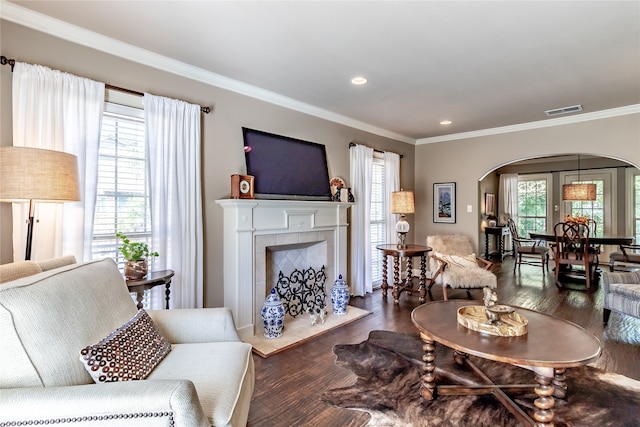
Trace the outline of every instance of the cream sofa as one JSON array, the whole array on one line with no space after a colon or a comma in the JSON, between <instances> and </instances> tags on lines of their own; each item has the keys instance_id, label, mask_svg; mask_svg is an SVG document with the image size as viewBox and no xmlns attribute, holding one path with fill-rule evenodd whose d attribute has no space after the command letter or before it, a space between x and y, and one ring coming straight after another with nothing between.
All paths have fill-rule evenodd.
<instances>
[{"instance_id":1,"label":"cream sofa","mask_svg":"<svg viewBox=\"0 0 640 427\"><path fill-rule=\"evenodd\" d=\"M76 258L72 255L66 256L40 262L32 261L22 261L0 265L0 284L18 279L71 264L76 263Z\"/></svg>"},{"instance_id":2,"label":"cream sofa","mask_svg":"<svg viewBox=\"0 0 640 427\"><path fill-rule=\"evenodd\" d=\"M245 426L254 385L254 368L250 345L239 340L230 310L224 308L161 310L148 312L156 327L171 344L171 350L145 380L104 383L94 383L79 358L80 350L101 340L132 318L138 311L113 260L106 259L101 261L73 264L0 284L0 419L0 426L58 424L82 426Z\"/></svg>"}]
</instances>

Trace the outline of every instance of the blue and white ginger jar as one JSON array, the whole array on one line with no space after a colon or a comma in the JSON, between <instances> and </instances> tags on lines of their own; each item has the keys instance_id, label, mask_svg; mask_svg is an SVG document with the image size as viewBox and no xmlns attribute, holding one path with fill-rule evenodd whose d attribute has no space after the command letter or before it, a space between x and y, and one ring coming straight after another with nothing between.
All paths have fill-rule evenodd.
<instances>
[{"instance_id":1,"label":"blue and white ginger jar","mask_svg":"<svg viewBox=\"0 0 640 427\"><path fill-rule=\"evenodd\" d=\"M285 311L282 303L274 287L272 289L265 301L261 312L261 316L263 320L264 332L264 336L269 339L281 337L284 326Z\"/></svg>"},{"instance_id":2,"label":"blue and white ginger jar","mask_svg":"<svg viewBox=\"0 0 640 427\"><path fill-rule=\"evenodd\" d=\"M350 297L349 292L349 288L344 280L340 274L338 280L335 281L330 293L331 297L331 301L333 306L333 315L344 315L347 311L347 307Z\"/></svg>"}]
</instances>

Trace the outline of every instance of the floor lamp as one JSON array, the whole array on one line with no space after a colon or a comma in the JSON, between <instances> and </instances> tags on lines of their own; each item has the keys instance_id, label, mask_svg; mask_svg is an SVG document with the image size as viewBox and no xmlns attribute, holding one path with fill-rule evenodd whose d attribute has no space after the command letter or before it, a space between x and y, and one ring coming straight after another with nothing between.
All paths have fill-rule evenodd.
<instances>
[{"instance_id":1,"label":"floor lamp","mask_svg":"<svg viewBox=\"0 0 640 427\"><path fill-rule=\"evenodd\" d=\"M27 234L25 260L30 260L33 234L35 202L57 202L80 201L80 195L78 181L78 166L76 156L63 152L34 148L10 146L0 147L0 201L7 202L29 202L29 212L27 222Z\"/></svg>"}]
</instances>

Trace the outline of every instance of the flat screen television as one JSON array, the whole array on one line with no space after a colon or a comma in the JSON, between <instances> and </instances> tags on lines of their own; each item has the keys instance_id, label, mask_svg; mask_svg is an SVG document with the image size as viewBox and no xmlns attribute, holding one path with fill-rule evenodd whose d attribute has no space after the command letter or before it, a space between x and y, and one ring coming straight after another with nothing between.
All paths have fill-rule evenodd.
<instances>
[{"instance_id":1,"label":"flat screen television","mask_svg":"<svg viewBox=\"0 0 640 427\"><path fill-rule=\"evenodd\" d=\"M243 133L245 157L248 174L255 177L254 186L254 194L256 198L276 199L331 200L331 193L325 147L324 145L269 133L243 127Z\"/></svg>"}]
</instances>

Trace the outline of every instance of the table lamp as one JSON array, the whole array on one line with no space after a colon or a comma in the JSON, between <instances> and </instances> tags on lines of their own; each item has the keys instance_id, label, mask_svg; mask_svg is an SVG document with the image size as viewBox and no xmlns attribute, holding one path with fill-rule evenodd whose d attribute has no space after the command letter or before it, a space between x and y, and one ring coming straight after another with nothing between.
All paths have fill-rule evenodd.
<instances>
[{"instance_id":1,"label":"table lamp","mask_svg":"<svg viewBox=\"0 0 640 427\"><path fill-rule=\"evenodd\" d=\"M400 214L400 219L396 224L396 229L399 248L406 248L406 233L410 230L410 226L406 219L406 214L414 213L414 196L413 192L400 190L401 191L392 192L391 203L391 213L396 214Z\"/></svg>"},{"instance_id":2,"label":"table lamp","mask_svg":"<svg viewBox=\"0 0 640 427\"><path fill-rule=\"evenodd\" d=\"M29 208L25 260L30 260L33 233L35 202L57 202L80 201L80 194L78 180L78 166L76 156L62 152L36 148L10 146L0 147L0 201L7 202L29 202Z\"/></svg>"}]
</instances>

